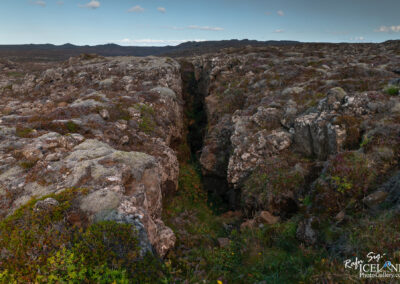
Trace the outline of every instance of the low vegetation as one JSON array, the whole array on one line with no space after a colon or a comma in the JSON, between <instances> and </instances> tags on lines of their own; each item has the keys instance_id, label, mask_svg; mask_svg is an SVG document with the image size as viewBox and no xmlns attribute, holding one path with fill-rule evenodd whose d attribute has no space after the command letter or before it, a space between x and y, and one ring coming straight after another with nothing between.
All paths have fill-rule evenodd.
<instances>
[{"instance_id":1,"label":"low vegetation","mask_svg":"<svg viewBox=\"0 0 400 284\"><path fill-rule=\"evenodd\" d=\"M385 91L386 94L393 96L400 94L400 87L396 86L390 86L386 88Z\"/></svg>"},{"instance_id":2,"label":"low vegetation","mask_svg":"<svg viewBox=\"0 0 400 284\"><path fill-rule=\"evenodd\" d=\"M329 166L325 175L324 175L318 179L315 185L314 200L315 210L321 214L326 214L333 216L346 208L351 208L357 204L367 193L372 184L375 180L376 176L374 169L370 167L364 154L357 152L344 152L336 156L329 161Z\"/></svg>"},{"instance_id":3,"label":"low vegetation","mask_svg":"<svg viewBox=\"0 0 400 284\"><path fill-rule=\"evenodd\" d=\"M154 119L155 113L155 112L153 108L152 107L145 104L136 104L134 107L141 112L141 120L139 124L139 129L147 134L149 134L153 132L156 126L155 117Z\"/></svg>"},{"instance_id":4,"label":"low vegetation","mask_svg":"<svg viewBox=\"0 0 400 284\"><path fill-rule=\"evenodd\" d=\"M74 219L84 218L84 214L71 206L72 200L88 192L84 189L68 189L60 194L47 196L40 199L33 199L27 204L5 219L0 224L0 247L2 247L0 262L0 283L131 283L133 278L141 283L154 283L160 280L163 275L161 262L150 254L140 258L135 228L131 225L105 221L89 225L78 223L72 224ZM36 205L47 198L54 198L58 204L40 210Z\"/></svg>"},{"instance_id":5,"label":"low vegetation","mask_svg":"<svg viewBox=\"0 0 400 284\"><path fill-rule=\"evenodd\" d=\"M31 135L33 131L33 129L25 127L17 126L16 129L16 134L18 137L25 138L29 138Z\"/></svg>"}]
</instances>

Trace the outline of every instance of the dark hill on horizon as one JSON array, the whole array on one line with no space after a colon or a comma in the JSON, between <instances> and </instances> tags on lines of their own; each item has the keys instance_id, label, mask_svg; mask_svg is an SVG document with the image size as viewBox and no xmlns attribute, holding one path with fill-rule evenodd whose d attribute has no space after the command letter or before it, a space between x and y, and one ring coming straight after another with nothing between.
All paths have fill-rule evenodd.
<instances>
[{"instance_id":1,"label":"dark hill on horizon","mask_svg":"<svg viewBox=\"0 0 400 284\"><path fill-rule=\"evenodd\" d=\"M76 56L83 53L93 53L104 56L170 56L172 57L187 56L198 54L203 54L213 52L217 52L223 48L251 46L259 46L276 45L276 46L300 44L300 42L294 41L267 41L245 40L221 40L223 41L186 42L176 46L165 46L161 47L151 46L147 47L139 46L122 46L115 44L108 44L92 46L87 45L83 46L79 46L68 43L62 45L44 44L5 45L0 45L0 58L7 58L16 61L60 61L65 60L72 56Z\"/></svg>"}]
</instances>

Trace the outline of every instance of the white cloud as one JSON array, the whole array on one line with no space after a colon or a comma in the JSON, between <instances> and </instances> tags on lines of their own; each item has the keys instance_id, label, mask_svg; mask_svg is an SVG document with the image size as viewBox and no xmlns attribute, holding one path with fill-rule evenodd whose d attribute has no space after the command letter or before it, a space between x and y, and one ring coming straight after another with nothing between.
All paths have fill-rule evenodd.
<instances>
[{"instance_id":1,"label":"white cloud","mask_svg":"<svg viewBox=\"0 0 400 284\"><path fill-rule=\"evenodd\" d=\"M279 16L284 16L284 12L282 10L278 10L277 13Z\"/></svg>"},{"instance_id":2,"label":"white cloud","mask_svg":"<svg viewBox=\"0 0 400 284\"><path fill-rule=\"evenodd\" d=\"M225 28L218 27L202 26L192 25L187 27L190 29L202 30L211 31L223 31L224 29Z\"/></svg>"},{"instance_id":3,"label":"white cloud","mask_svg":"<svg viewBox=\"0 0 400 284\"><path fill-rule=\"evenodd\" d=\"M183 30L186 28L174 26L165 26L164 28L175 30Z\"/></svg>"},{"instance_id":4,"label":"white cloud","mask_svg":"<svg viewBox=\"0 0 400 284\"><path fill-rule=\"evenodd\" d=\"M166 13L166 8L162 7L158 7L157 10L162 13Z\"/></svg>"},{"instance_id":5,"label":"white cloud","mask_svg":"<svg viewBox=\"0 0 400 284\"><path fill-rule=\"evenodd\" d=\"M41 0L37 1L32 1L34 2L31 1L32 4L37 5L43 7L47 6L46 5L46 2Z\"/></svg>"},{"instance_id":6,"label":"white cloud","mask_svg":"<svg viewBox=\"0 0 400 284\"><path fill-rule=\"evenodd\" d=\"M128 12L135 13L139 13L144 12L144 8L140 7L142 6L136 5L138 6L135 6L129 9Z\"/></svg>"},{"instance_id":7,"label":"white cloud","mask_svg":"<svg viewBox=\"0 0 400 284\"><path fill-rule=\"evenodd\" d=\"M99 1L93 0L92 0L88 3L83 5L79 5L79 7L84 8L96 9L100 7L100 5L101 5Z\"/></svg>"},{"instance_id":8,"label":"white cloud","mask_svg":"<svg viewBox=\"0 0 400 284\"><path fill-rule=\"evenodd\" d=\"M286 32L282 29L278 29L274 30L274 33L282 33Z\"/></svg>"},{"instance_id":9,"label":"white cloud","mask_svg":"<svg viewBox=\"0 0 400 284\"><path fill-rule=\"evenodd\" d=\"M206 41L203 39L199 39L189 40L183 39L185 40L172 40L152 39L132 39L126 38L119 41L117 42L123 45L145 46L154 46L173 45L177 45L185 42L192 41L200 42L201 41Z\"/></svg>"},{"instance_id":10,"label":"white cloud","mask_svg":"<svg viewBox=\"0 0 400 284\"><path fill-rule=\"evenodd\" d=\"M377 29L373 30L376 32L382 32L389 33L396 32L400 32L400 25L396 26L382 26Z\"/></svg>"}]
</instances>

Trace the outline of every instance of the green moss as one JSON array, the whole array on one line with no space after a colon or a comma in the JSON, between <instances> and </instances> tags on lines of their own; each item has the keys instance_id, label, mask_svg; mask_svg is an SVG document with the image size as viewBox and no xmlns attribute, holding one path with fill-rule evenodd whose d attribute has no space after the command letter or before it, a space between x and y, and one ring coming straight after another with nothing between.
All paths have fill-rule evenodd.
<instances>
[{"instance_id":1,"label":"green moss","mask_svg":"<svg viewBox=\"0 0 400 284\"><path fill-rule=\"evenodd\" d=\"M396 86L390 86L388 87L383 91L387 94L393 96L398 95L400 92L400 87Z\"/></svg>"},{"instance_id":2,"label":"green moss","mask_svg":"<svg viewBox=\"0 0 400 284\"><path fill-rule=\"evenodd\" d=\"M142 115L154 115L155 113L154 109L150 106L145 104L135 104L134 107L135 108L140 111Z\"/></svg>"},{"instance_id":3,"label":"green moss","mask_svg":"<svg viewBox=\"0 0 400 284\"><path fill-rule=\"evenodd\" d=\"M305 206L309 206L313 203L312 202L310 195L306 195L302 201Z\"/></svg>"},{"instance_id":4,"label":"green moss","mask_svg":"<svg viewBox=\"0 0 400 284\"><path fill-rule=\"evenodd\" d=\"M147 134L149 134L153 132L155 128L155 123L153 119L148 117L149 116L144 116L139 124L139 129Z\"/></svg>"},{"instance_id":5,"label":"green moss","mask_svg":"<svg viewBox=\"0 0 400 284\"><path fill-rule=\"evenodd\" d=\"M27 138L30 137L31 132L32 134L33 129L24 127L17 127L16 130L16 136L23 138Z\"/></svg>"},{"instance_id":6,"label":"green moss","mask_svg":"<svg viewBox=\"0 0 400 284\"><path fill-rule=\"evenodd\" d=\"M352 189L353 186L351 182L348 182L346 177L331 176L332 181L335 183L336 190L341 193L344 193Z\"/></svg>"},{"instance_id":7,"label":"green moss","mask_svg":"<svg viewBox=\"0 0 400 284\"><path fill-rule=\"evenodd\" d=\"M9 72L8 71L7 76L17 78L21 78L25 76L23 73L19 72Z\"/></svg>"},{"instance_id":8,"label":"green moss","mask_svg":"<svg viewBox=\"0 0 400 284\"><path fill-rule=\"evenodd\" d=\"M145 104L135 104L134 107L135 108L140 111L142 120L139 124L139 129L147 134L149 134L153 132L156 126L155 117L155 112L153 108L152 107Z\"/></svg>"},{"instance_id":9,"label":"green moss","mask_svg":"<svg viewBox=\"0 0 400 284\"><path fill-rule=\"evenodd\" d=\"M28 170L32 168L36 165L36 162L34 161L22 161L24 162L20 162L19 165L22 168L26 170Z\"/></svg>"},{"instance_id":10,"label":"green moss","mask_svg":"<svg viewBox=\"0 0 400 284\"><path fill-rule=\"evenodd\" d=\"M366 146L370 143L372 139L366 135L363 137L361 144L360 142L360 148L362 148Z\"/></svg>"},{"instance_id":11,"label":"green moss","mask_svg":"<svg viewBox=\"0 0 400 284\"><path fill-rule=\"evenodd\" d=\"M79 131L80 128L79 125L78 125L72 121L68 121L66 124L66 126L67 130L71 133L75 133Z\"/></svg>"},{"instance_id":12,"label":"green moss","mask_svg":"<svg viewBox=\"0 0 400 284\"><path fill-rule=\"evenodd\" d=\"M201 179L200 175L195 166L190 164L182 163L180 167L179 178L179 190L172 201L167 203L165 211L168 214L176 215L185 211L186 210L196 209L201 212L206 211L211 218L212 213L207 206L207 194L203 188ZM172 216L166 216L167 218Z\"/></svg>"}]
</instances>

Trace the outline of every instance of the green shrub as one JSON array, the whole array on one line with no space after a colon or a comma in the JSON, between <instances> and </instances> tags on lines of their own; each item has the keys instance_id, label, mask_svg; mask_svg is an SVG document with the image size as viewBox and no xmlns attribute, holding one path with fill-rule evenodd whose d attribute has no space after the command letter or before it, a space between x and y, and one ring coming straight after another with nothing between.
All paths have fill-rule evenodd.
<instances>
[{"instance_id":1,"label":"green shrub","mask_svg":"<svg viewBox=\"0 0 400 284\"><path fill-rule=\"evenodd\" d=\"M48 258L45 267L41 268L41 273L37 275L36 280L42 283L44 282L49 283L83 283L87 282L100 283L129 283L127 274L125 270L115 270L111 269L105 265L101 265L93 267L92 266L88 266L86 260L82 254L77 254L72 251L65 248L58 251L52 256Z\"/></svg>"},{"instance_id":2,"label":"green shrub","mask_svg":"<svg viewBox=\"0 0 400 284\"><path fill-rule=\"evenodd\" d=\"M8 257L4 261L0 266L0 270L8 270L9 275L13 275L17 279L33 280L39 267L41 267L46 261L47 256L51 253L67 243L69 239L69 233L62 225L58 230L56 225L60 225L64 218L70 207L70 202L74 197L84 193L84 190L74 189L69 189L58 195L51 195L38 199L42 200L48 197L54 197L59 203L59 205L51 208L45 212L35 211L34 206L38 200L37 199L33 199L24 206L15 211L16 212L0 222L0 247L9 253Z\"/></svg>"},{"instance_id":3,"label":"green shrub","mask_svg":"<svg viewBox=\"0 0 400 284\"><path fill-rule=\"evenodd\" d=\"M236 271L238 267L242 264L243 257L241 252L243 244L243 241L240 237L239 233L235 230L231 232L230 238L231 240L229 246L225 248L217 248L210 252L210 254L206 255L208 264L208 268L210 272L213 272L217 275L227 277Z\"/></svg>"},{"instance_id":4,"label":"green shrub","mask_svg":"<svg viewBox=\"0 0 400 284\"><path fill-rule=\"evenodd\" d=\"M388 87L383 91L387 94L393 96L398 95L400 91L400 87L396 86L390 86Z\"/></svg>"},{"instance_id":5,"label":"green shrub","mask_svg":"<svg viewBox=\"0 0 400 284\"><path fill-rule=\"evenodd\" d=\"M351 182L348 182L346 177L332 176L331 178L334 183L335 183L335 187L337 191L344 194L346 191L351 190L353 186Z\"/></svg>"},{"instance_id":6,"label":"green shrub","mask_svg":"<svg viewBox=\"0 0 400 284\"><path fill-rule=\"evenodd\" d=\"M137 234L132 225L123 224L107 221L93 224L88 227L84 233L77 235L74 241L73 250L84 256L87 263L91 265L99 265L106 264L112 267L119 267L126 266L139 258L138 251L139 250L136 236Z\"/></svg>"},{"instance_id":7,"label":"green shrub","mask_svg":"<svg viewBox=\"0 0 400 284\"><path fill-rule=\"evenodd\" d=\"M306 195L302 201L305 206L309 206L313 203L312 202L310 195Z\"/></svg>"},{"instance_id":8,"label":"green shrub","mask_svg":"<svg viewBox=\"0 0 400 284\"><path fill-rule=\"evenodd\" d=\"M344 209L360 200L368 193L369 189L375 181L377 175L374 169L370 168L368 160L364 154L357 152L344 152L332 157L329 161L329 165L325 174L319 178L315 184L315 191L313 197L313 202L314 210L320 214L328 213L332 217Z\"/></svg>"},{"instance_id":9,"label":"green shrub","mask_svg":"<svg viewBox=\"0 0 400 284\"><path fill-rule=\"evenodd\" d=\"M71 205L73 200L81 195L85 195L88 191L84 189L69 189L57 195L51 195L38 199L33 199L14 213L0 222L0 246L2 253L0 260L0 283L131 283L133 279L139 283L159 283L164 277L163 267L158 259L151 255L140 257L136 230L132 225L115 223L107 221L79 227L74 226L66 222L71 211L78 212ZM35 210L35 203L48 197L58 200L59 204L42 210Z\"/></svg>"},{"instance_id":10,"label":"green shrub","mask_svg":"<svg viewBox=\"0 0 400 284\"><path fill-rule=\"evenodd\" d=\"M361 153L357 152L346 152L336 155L330 162L329 173L336 189L340 187L344 190L352 189L354 191L349 194L355 195L357 194L364 194L368 187L376 175L373 170L369 167L367 157Z\"/></svg>"}]
</instances>

